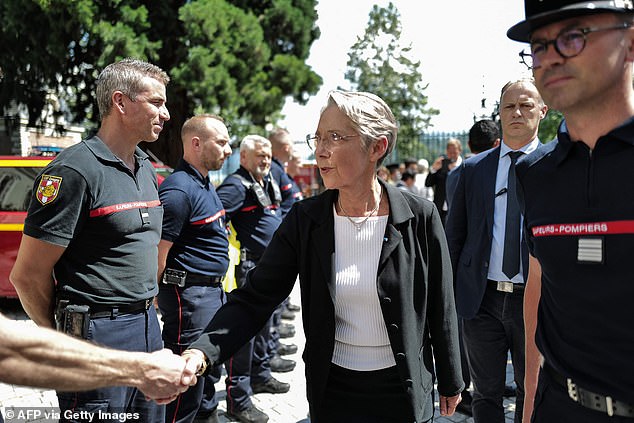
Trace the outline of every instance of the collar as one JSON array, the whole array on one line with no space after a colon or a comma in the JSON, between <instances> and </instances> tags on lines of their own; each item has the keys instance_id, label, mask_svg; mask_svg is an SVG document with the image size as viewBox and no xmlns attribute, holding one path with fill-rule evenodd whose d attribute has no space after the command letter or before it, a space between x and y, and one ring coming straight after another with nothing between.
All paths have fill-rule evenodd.
<instances>
[{"instance_id":1,"label":"collar","mask_svg":"<svg viewBox=\"0 0 634 423\"><path fill-rule=\"evenodd\" d=\"M500 159L506 156L509 152L514 151L520 151L526 155L530 154L537 149L540 143L539 139L537 137L530 142L517 150L513 150L507 145L503 141L500 145Z\"/></svg>"},{"instance_id":2,"label":"collar","mask_svg":"<svg viewBox=\"0 0 634 423\"><path fill-rule=\"evenodd\" d=\"M559 164L566 159L575 143L581 141L579 140L573 141L570 136L565 119L560 124L557 135L557 145L553 153L553 157L558 165ZM605 135L601 136L597 141L598 142L605 137L615 139L634 146L634 116L628 119L622 124L613 129Z\"/></svg>"},{"instance_id":3,"label":"collar","mask_svg":"<svg viewBox=\"0 0 634 423\"><path fill-rule=\"evenodd\" d=\"M251 172L241 165L240 165L239 169L235 172L238 172L244 177L250 180L254 183L258 183L251 173ZM268 183L271 177L271 175L270 170L268 174L264 176L263 180L263 184L265 187Z\"/></svg>"},{"instance_id":4,"label":"collar","mask_svg":"<svg viewBox=\"0 0 634 423\"><path fill-rule=\"evenodd\" d=\"M184 159L180 159L179 163L176 170L181 170L189 174L192 178L198 182L201 187L208 187L210 182L208 174L203 177L197 169L195 168L188 162Z\"/></svg>"},{"instance_id":5,"label":"collar","mask_svg":"<svg viewBox=\"0 0 634 423\"><path fill-rule=\"evenodd\" d=\"M98 158L102 160L117 163L122 163L121 159L117 157L99 137L96 135L83 141L89 150ZM148 160L150 157L137 146L134 153L135 159L137 163L141 166L143 161Z\"/></svg>"},{"instance_id":6,"label":"collar","mask_svg":"<svg viewBox=\"0 0 634 423\"><path fill-rule=\"evenodd\" d=\"M388 199L389 205L389 211L388 222L394 225L398 225L412 219L414 215L408 202L404 195L404 191L379 179L379 182ZM306 205L306 213L315 221L319 224L325 223L332 218L332 208L338 198L339 193L338 190L328 190L316 197L311 197L301 202ZM318 198L323 198L323 201L319 201ZM312 203L315 207L309 207Z\"/></svg>"}]
</instances>

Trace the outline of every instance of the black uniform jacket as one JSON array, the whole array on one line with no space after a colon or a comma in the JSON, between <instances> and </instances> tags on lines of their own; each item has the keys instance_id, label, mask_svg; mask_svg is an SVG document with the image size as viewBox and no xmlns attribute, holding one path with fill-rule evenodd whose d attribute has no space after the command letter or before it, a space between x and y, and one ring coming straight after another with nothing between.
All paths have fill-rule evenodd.
<instances>
[{"instance_id":1,"label":"black uniform jacket","mask_svg":"<svg viewBox=\"0 0 634 423\"><path fill-rule=\"evenodd\" d=\"M421 421L425 402L431 401L435 364L439 392L447 397L458 394L464 387L461 374L457 326L450 259L443 229L438 212L432 203L417 196L382 183L390 204L390 212L378 268L377 293L400 377L411 401L417 421ZM299 273L303 324L307 342L303 355L306 366L307 392L311 410L319 411L326 386L334 345L335 323L333 299L335 295L334 225L333 208L339 191L329 190L319 195L296 203L278 229L256 268L249 273L245 287L232 291L228 301L215 316L203 335L191 348L203 350L212 362L223 362L261 328L275 307L289 295Z\"/></svg>"}]
</instances>

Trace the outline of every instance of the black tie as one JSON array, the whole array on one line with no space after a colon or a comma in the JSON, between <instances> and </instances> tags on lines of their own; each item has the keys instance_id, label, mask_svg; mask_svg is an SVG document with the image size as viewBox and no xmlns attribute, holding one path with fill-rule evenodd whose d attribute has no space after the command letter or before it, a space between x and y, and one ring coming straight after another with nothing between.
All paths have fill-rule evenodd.
<instances>
[{"instance_id":1,"label":"black tie","mask_svg":"<svg viewBox=\"0 0 634 423\"><path fill-rule=\"evenodd\" d=\"M517 198L515 165L518 158L523 153L520 151L514 151L507 153L511 160L508 174L507 191L506 223L505 228L504 249L502 267L504 273L510 280L519 273L520 265L520 212Z\"/></svg>"}]
</instances>

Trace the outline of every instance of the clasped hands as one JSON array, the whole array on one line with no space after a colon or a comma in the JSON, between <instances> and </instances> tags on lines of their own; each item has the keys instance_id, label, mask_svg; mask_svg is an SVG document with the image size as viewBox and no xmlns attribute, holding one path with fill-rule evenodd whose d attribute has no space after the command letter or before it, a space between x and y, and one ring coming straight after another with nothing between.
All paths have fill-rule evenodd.
<instances>
[{"instance_id":1,"label":"clasped hands","mask_svg":"<svg viewBox=\"0 0 634 423\"><path fill-rule=\"evenodd\" d=\"M138 382L134 385L145 395L148 400L153 400L160 404L166 404L174 400L182 393L197 383L197 374L203 373L206 366L206 358L200 350L186 350L182 356L175 355L167 348L150 354L146 354L141 364L141 372Z\"/></svg>"}]
</instances>

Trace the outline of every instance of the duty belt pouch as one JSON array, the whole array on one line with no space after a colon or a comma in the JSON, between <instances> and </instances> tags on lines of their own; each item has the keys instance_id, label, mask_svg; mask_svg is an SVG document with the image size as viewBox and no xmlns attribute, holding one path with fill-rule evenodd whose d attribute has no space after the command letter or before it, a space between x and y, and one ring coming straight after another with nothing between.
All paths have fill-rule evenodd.
<instances>
[{"instance_id":1,"label":"duty belt pouch","mask_svg":"<svg viewBox=\"0 0 634 423\"><path fill-rule=\"evenodd\" d=\"M183 270L181 270L166 268L162 280L163 284L168 284L175 285L180 287L184 287L186 282L187 272Z\"/></svg>"},{"instance_id":2,"label":"duty belt pouch","mask_svg":"<svg viewBox=\"0 0 634 423\"><path fill-rule=\"evenodd\" d=\"M90 322L90 307L86 305L79 305L69 304L64 306L59 313L59 317L57 320L57 327L59 331L72 336L87 340Z\"/></svg>"}]
</instances>

